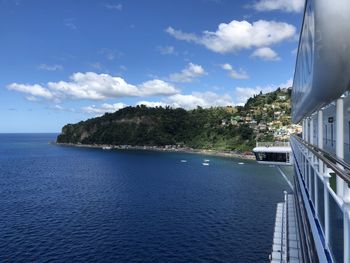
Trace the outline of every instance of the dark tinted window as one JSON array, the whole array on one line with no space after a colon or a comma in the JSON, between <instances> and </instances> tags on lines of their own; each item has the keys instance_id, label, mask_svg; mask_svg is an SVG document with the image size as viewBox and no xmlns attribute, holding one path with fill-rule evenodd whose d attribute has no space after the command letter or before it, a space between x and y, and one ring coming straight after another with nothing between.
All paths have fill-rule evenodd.
<instances>
[{"instance_id":1,"label":"dark tinted window","mask_svg":"<svg viewBox=\"0 0 350 263\"><path fill-rule=\"evenodd\" d=\"M282 153L264 152L266 153L258 152L260 153L255 153L255 154L257 161L275 162L286 162L287 160L287 153Z\"/></svg>"}]
</instances>

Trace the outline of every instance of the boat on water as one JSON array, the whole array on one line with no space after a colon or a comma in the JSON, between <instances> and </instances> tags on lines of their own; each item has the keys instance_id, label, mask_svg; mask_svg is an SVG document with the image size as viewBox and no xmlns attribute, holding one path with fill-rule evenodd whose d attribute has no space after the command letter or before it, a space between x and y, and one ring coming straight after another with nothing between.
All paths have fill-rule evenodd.
<instances>
[{"instance_id":1,"label":"boat on water","mask_svg":"<svg viewBox=\"0 0 350 263\"><path fill-rule=\"evenodd\" d=\"M101 148L104 150L111 150L113 148L110 146L105 146Z\"/></svg>"},{"instance_id":2,"label":"boat on water","mask_svg":"<svg viewBox=\"0 0 350 263\"><path fill-rule=\"evenodd\" d=\"M292 174L293 184L290 191L284 193L284 200L277 205L272 251L270 258L270 262L350 262L350 107L350 0L331 1L327 0L306 0L293 82L292 95L292 120L295 124L302 123L302 135L291 135L289 146L258 145L254 150L257 161L263 164L273 164L282 172L279 166L288 164L292 166L293 170Z\"/></svg>"},{"instance_id":3,"label":"boat on water","mask_svg":"<svg viewBox=\"0 0 350 263\"><path fill-rule=\"evenodd\" d=\"M205 166L209 166L209 163L207 162L203 162L202 165Z\"/></svg>"}]
</instances>

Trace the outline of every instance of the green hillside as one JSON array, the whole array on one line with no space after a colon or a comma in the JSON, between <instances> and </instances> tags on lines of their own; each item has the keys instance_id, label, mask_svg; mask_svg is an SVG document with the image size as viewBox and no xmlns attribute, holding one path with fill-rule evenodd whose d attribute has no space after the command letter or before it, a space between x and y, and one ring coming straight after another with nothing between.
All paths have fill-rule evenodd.
<instances>
[{"instance_id":1,"label":"green hillside","mask_svg":"<svg viewBox=\"0 0 350 263\"><path fill-rule=\"evenodd\" d=\"M276 129L290 124L290 89L279 89L267 94L261 94L249 99L245 106L209 108L205 109L200 107L196 109L187 111L180 108L175 109L168 107L149 108L143 105L134 107L126 107L114 113L106 113L105 115L75 124L69 124L63 127L62 132L57 139L57 143L94 144L125 145L153 146L178 145L199 149L229 150L244 151L251 150L255 145L256 140L274 140L274 130L267 129L268 124L275 123Z\"/></svg>"}]
</instances>

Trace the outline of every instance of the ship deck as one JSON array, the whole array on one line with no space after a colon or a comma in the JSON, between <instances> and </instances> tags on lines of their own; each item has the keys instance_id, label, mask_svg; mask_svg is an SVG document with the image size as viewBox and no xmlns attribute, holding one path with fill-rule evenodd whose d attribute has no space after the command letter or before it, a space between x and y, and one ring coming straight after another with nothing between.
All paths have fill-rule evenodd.
<instances>
[{"instance_id":1,"label":"ship deck","mask_svg":"<svg viewBox=\"0 0 350 263\"><path fill-rule=\"evenodd\" d=\"M298 225L296 217L295 203L293 194L285 194L285 202L278 203L277 207L275 224L274 233L272 251L270 258L271 262L275 263L282 262L293 262L291 263L303 262L302 259L300 242L298 230Z\"/></svg>"}]
</instances>

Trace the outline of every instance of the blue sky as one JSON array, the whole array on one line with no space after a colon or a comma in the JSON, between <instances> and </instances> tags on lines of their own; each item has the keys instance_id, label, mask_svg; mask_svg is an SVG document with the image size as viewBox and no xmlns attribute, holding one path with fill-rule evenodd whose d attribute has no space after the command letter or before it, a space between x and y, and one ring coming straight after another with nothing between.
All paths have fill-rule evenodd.
<instances>
[{"instance_id":1,"label":"blue sky","mask_svg":"<svg viewBox=\"0 0 350 263\"><path fill-rule=\"evenodd\" d=\"M304 0L162 0L147 1L131 0L126 1L108 0L90 1L76 0L0 0L0 30L1 34L0 49L0 132L59 132L63 125L83 120L130 105L145 104L150 106L165 105L190 109L198 105L204 107L242 104L254 93L271 91L279 86L290 86L293 75Z\"/></svg>"}]
</instances>

